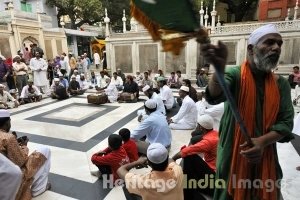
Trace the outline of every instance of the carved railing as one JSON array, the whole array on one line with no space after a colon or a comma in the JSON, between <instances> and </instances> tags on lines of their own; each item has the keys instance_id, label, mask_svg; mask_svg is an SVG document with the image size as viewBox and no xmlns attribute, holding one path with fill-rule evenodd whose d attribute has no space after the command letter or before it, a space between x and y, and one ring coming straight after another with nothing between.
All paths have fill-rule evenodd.
<instances>
[{"instance_id":1,"label":"carved railing","mask_svg":"<svg viewBox=\"0 0 300 200\"><path fill-rule=\"evenodd\" d=\"M227 24L223 26L217 26L216 29L215 33L211 35L239 34L248 34L260 27L267 24L274 24L280 32L281 31L299 31L300 29L300 20L292 20L290 21L281 21L275 22L255 23L249 23L236 25L234 24Z\"/></svg>"}]
</instances>

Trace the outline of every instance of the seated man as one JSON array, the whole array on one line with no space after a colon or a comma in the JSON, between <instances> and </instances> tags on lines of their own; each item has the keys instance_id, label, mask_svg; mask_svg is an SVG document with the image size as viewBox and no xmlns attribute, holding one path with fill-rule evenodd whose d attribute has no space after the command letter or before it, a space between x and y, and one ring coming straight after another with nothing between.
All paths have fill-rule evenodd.
<instances>
[{"instance_id":1,"label":"seated man","mask_svg":"<svg viewBox=\"0 0 300 200\"><path fill-rule=\"evenodd\" d=\"M61 73L59 73L59 77L60 83L61 84L68 90L69 84L67 79L63 77L65 76Z\"/></svg>"},{"instance_id":2,"label":"seated man","mask_svg":"<svg viewBox=\"0 0 300 200\"><path fill-rule=\"evenodd\" d=\"M71 76L71 80L69 84L69 89L68 87L70 95L80 95L84 94L85 90L83 90L81 89L78 81L76 81L76 77L77 76L73 75Z\"/></svg>"},{"instance_id":3,"label":"seated man","mask_svg":"<svg viewBox=\"0 0 300 200\"><path fill-rule=\"evenodd\" d=\"M165 107L162 100L160 96L155 92L154 91L149 85L147 85L142 89L145 95L150 99L152 99L156 101L157 105L157 111L161 112L164 116L166 114ZM140 122L148 117L148 115L146 115L145 109L142 109L137 111L138 117L138 121Z\"/></svg>"},{"instance_id":4,"label":"seated man","mask_svg":"<svg viewBox=\"0 0 300 200\"><path fill-rule=\"evenodd\" d=\"M176 88L176 81L175 72L171 72L171 76L168 78L167 85L171 88Z\"/></svg>"},{"instance_id":5,"label":"seated man","mask_svg":"<svg viewBox=\"0 0 300 200\"><path fill-rule=\"evenodd\" d=\"M176 71L176 87L179 88L183 85L183 79L182 74L180 70Z\"/></svg>"},{"instance_id":6,"label":"seated man","mask_svg":"<svg viewBox=\"0 0 300 200\"><path fill-rule=\"evenodd\" d=\"M99 171L92 171L91 174L95 176L109 175L112 174L115 181L119 178L119 177L117 173L117 169L121 166L125 164L129 163L129 159L125 150L122 146L122 140L121 136L115 134L111 134L108 138L108 143L109 147L104 150L98 152L94 154L91 158L92 163L98 167Z\"/></svg>"},{"instance_id":7,"label":"seated man","mask_svg":"<svg viewBox=\"0 0 300 200\"><path fill-rule=\"evenodd\" d=\"M141 87L142 88L146 86L147 85L151 87L153 87L153 82L149 76L149 74L146 70L146 72L144 72L144 77L142 81L141 82L140 88Z\"/></svg>"},{"instance_id":8,"label":"seated man","mask_svg":"<svg viewBox=\"0 0 300 200\"><path fill-rule=\"evenodd\" d=\"M79 83L80 78L80 74L79 74L78 70L75 69L73 74L76 78L76 82L77 80Z\"/></svg>"},{"instance_id":9,"label":"seated man","mask_svg":"<svg viewBox=\"0 0 300 200\"><path fill-rule=\"evenodd\" d=\"M216 167L216 163L218 139L218 132L213 129L213 118L208 115L203 115L198 118L198 125L196 129L202 132L202 135L200 140L194 144L193 144L181 149L178 153L173 156L173 160L177 161L176 160L183 157L183 171L187 176L187 181L192 180L192 179L197 181L205 179L205 176L210 177L210 175L215 175ZM212 197L214 192L214 187L213 189L210 185L206 188L184 189L184 198L193 200L194 199L199 199L199 192L208 195ZM203 159L197 154L204 154Z\"/></svg>"},{"instance_id":10,"label":"seated man","mask_svg":"<svg viewBox=\"0 0 300 200\"><path fill-rule=\"evenodd\" d=\"M300 77L299 66L294 66L293 69L293 73L289 75L289 78L288 78L291 88L296 88L294 87L300 83Z\"/></svg>"},{"instance_id":11,"label":"seated man","mask_svg":"<svg viewBox=\"0 0 300 200\"><path fill-rule=\"evenodd\" d=\"M107 86L106 81L107 78L110 78L104 74L104 71L102 71L101 70L100 75L100 76L96 78L98 78L97 83L97 87L102 88L106 87Z\"/></svg>"},{"instance_id":12,"label":"seated man","mask_svg":"<svg viewBox=\"0 0 300 200\"><path fill-rule=\"evenodd\" d=\"M139 89L137 83L133 81L133 77L130 75L129 74L126 78L126 82L124 83L124 87L123 92L129 93L134 95L135 99L138 100L139 96Z\"/></svg>"},{"instance_id":13,"label":"seated man","mask_svg":"<svg viewBox=\"0 0 300 200\"><path fill-rule=\"evenodd\" d=\"M42 95L37 87L33 85L33 80L31 79L29 79L27 85L23 87L20 98L21 100L20 104L21 103L22 104L34 102L40 101L42 99Z\"/></svg>"},{"instance_id":14,"label":"seated man","mask_svg":"<svg viewBox=\"0 0 300 200\"><path fill-rule=\"evenodd\" d=\"M100 89L97 91L104 91L108 98L108 101L111 103L116 102L118 98L118 91L116 87L112 82L111 84L111 80L110 78L106 78L106 82L107 86L105 89Z\"/></svg>"},{"instance_id":15,"label":"seated man","mask_svg":"<svg viewBox=\"0 0 300 200\"><path fill-rule=\"evenodd\" d=\"M14 200L19 189L22 179L22 172L19 167L12 162L3 155L0 152L0 164L1 162L0 169L0 199L3 200Z\"/></svg>"},{"instance_id":16,"label":"seated man","mask_svg":"<svg viewBox=\"0 0 300 200\"><path fill-rule=\"evenodd\" d=\"M191 81L188 79L183 79L183 83L182 81L183 86L185 86L189 87L189 95L191 99L194 99L192 100L196 103L198 101L197 92L195 88L191 85ZM182 100L179 96L179 98L177 98L177 101L180 107L182 104Z\"/></svg>"},{"instance_id":17,"label":"seated man","mask_svg":"<svg viewBox=\"0 0 300 200\"><path fill-rule=\"evenodd\" d=\"M186 130L193 129L196 127L197 119L197 110L195 102L189 97L189 88L186 86L181 86L180 90L179 91L179 96L182 100L183 99L181 108L180 109L177 114L169 119L168 122L171 129L182 130Z\"/></svg>"},{"instance_id":18,"label":"seated man","mask_svg":"<svg viewBox=\"0 0 300 200\"><path fill-rule=\"evenodd\" d=\"M129 129L125 128L121 128L123 129L119 130L119 135L122 137L123 143L122 147L124 148L129 158L130 162L134 162L134 161L138 160L139 156L138 155L138 151L137 146L134 140L130 139L130 133Z\"/></svg>"},{"instance_id":19,"label":"seated man","mask_svg":"<svg viewBox=\"0 0 300 200\"><path fill-rule=\"evenodd\" d=\"M27 146L28 139L18 142L16 138L13 134L9 132L11 125L10 113L6 110L1 110L0 113L0 154L3 154L5 156L16 165L19 166L23 174L22 182L17 194L16 199L24 199L25 196L27 200L30 199L41 194L50 188L50 184L48 182L48 176L50 169L50 149L47 147L41 146L36 149L32 154L28 155L29 150Z\"/></svg>"},{"instance_id":20,"label":"seated man","mask_svg":"<svg viewBox=\"0 0 300 200\"><path fill-rule=\"evenodd\" d=\"M80 80L79 78L78 82L80 86L80 89L86 91L89 87L87 82L85 78L85 76L82 72L82 74L80 74Z\"/></svg>"},{"instance_id":21,"label":"seated man","mask_svg":"<svg viewBox=\"0 0 300 200\"><path fill-rule=\"evenodd\" d=\"M10 93L4 90L5 88L6 87L2 84L0 84L0 109L5 109L14 108L19 106L19 102L14 98L12 97Z\"/></svg>"},{"instance_id":22,"label":"seated man","mask_svg":"<svg viewBox=\"0 0 300 200\"><path fill-rule=\"evenodd\" d=\"M113 75L112 79L111 77L111 82L115 84L115 85L118 90L119 91L123 90L124 86L123 88L123 82L122 78L118 76L116 72L114 72Z\"/></svg>"},{"instance_id":23,"label":"seated man","mask_svg":"<svg viewBox=\"0 0 300 200\"><path fill-rule=\"evenodd\" d=\"M59 78L54 78L54 81L51 87L51 97L52 99L56 99L61 100L69 98L68 93L67 95L67 90L60 82Z\"/></svg>"},{"instance_id":24,"label":"seated man","mask_svg":"<svg viewBox=\"0 0 300 200\"><path fill-rule=\"evenodd\" d=\"M165 106L166 110L168 110L172 109L175 103L174 98L172 91L166 84L166 82L164 78L162 77L158 77L157 81L158 83L160 94L161 97Z\"/></svg>"},{"instance_id":25,"label":"seated man","mask_svg":"<svg viewBox=\"0 0 300 200\"><path fill-rule=\"evenodd\" d=\"M141 196L143 200L184 200L183 191L183 183L184 179L183 174L181 167L171 160L169 160L168 150L161 144L157 143L152 143L147 150L147 158L143 157L136 161L122 166L117 171L119 177L125 180L126 188L123 188L125 195L127 199L131 199L132 193ZM136 174L132 172L129 172L130 169L141 166L146 165L146 161L148 163L152 170L145 174Z\"/></svg>"},{"instance_id":26,"label":"seated man","mask_svg":"<svg viewBox=\"0 0 300 200\"><path fill-rule=\"evenodd\" d=\"M197 72L196 77L197 81L196 83L198 87L206 87L208 83L209 78L208 77L206 73L204 68L202 68Z\"/></svg>"},{"instance_id":27,"label":"seated man","mask_svg":"<svg viewBox=\"0 0 300 200\"><path fill-rule=\"evenodd\" d=\"M137 143L138 151L143 154L146 154L148 146L153 143L159 143L163 145L168 149L170 149L172 137L170 129L168 126L166 118L161 112L157 111L157 104L155 100L151 99L150 99L145 102L144 106L146 113L148 116L145 120L140 123L139 126L132 131L131 136L136 142ZM146 141L141 141L140 139L144 137L145 135L146 137Z\"/></svg>"},{"instance_id":28,"label":"seated man","mask_svg":"<svg viewBox=\"0 0 300 200\"><path fill-rule=\"evenodd\" d=\"M90 85L90 89L95 88L93 87L97 86L97 82L98 84L97 79L95 75L95 72L93 71L91 71Z\"/></svg>"}]
</instances>

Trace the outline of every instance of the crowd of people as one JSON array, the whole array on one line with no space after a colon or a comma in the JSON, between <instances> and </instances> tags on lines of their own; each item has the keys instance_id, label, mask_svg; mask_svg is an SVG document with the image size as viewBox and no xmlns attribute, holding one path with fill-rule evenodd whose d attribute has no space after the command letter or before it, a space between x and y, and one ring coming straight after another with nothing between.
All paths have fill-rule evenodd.
<instances>
[{"instance_id":1,"label":"crowd of people","mask_svg":"<svg viewBox=\"0 0 300 200\"><path fill-rule=\"evenodd\" d=\"M154 77L150 70L143 74L138 73L134 76L126 75L119 69L111 76L105 71L101 71L99 77L92 73L90 79L86 80L88 72L84 68L74 67L67 76L63 70L59 70L58 74L53 76L54 81L51 87L51 96L58 99L62 99L61 92L67 99L68 93L75 95L84 93L88 88L107 93L110 102L119 101L127 101L127 95L130 94L130 102L138 102L140 90L148 98L144 103L144 109L138 111L138 126L132 130L123 127L117 134L108 135L108 147L93 154L90 161L97 167L97 171L91 171L92 175L105 178L110 177L116 185L121 178L126 182L123 188L126 199L142 199L146 200L159 199L172 199L185 200L205 199L204 194L216 200L235 199L279 199L281 189L278 185L271 192L265 184L270 180L276 182L282 178L282 174L276 148L276 142L288 142L294 137L292 133L294 113L291 97L291 90L288 80L274 73L281 52L282 38L275 26L270 24L259 28L251 34L248 41L246 61L240 66L225 69L228 51L225 45L221 42L215 45L207 44L201 47L204 58L218 70L225 79L242 118L248 131L250 142L244 138L241 129L234 119L235 111L230 109L215 72L209 80L207 76L207 67L199 70L197 74L197 83L199 87L205 87L205 92L197 93L191 84L190 80L182 78L180 71L172 72L170 77L166 78L160 69ZM16 188L11 195L16 195L31 190L31 197L49 188L45 176L40 175L38 171L49 172L48 165L50 153L45 149L35 151L36 157L22 153L26 148L26 138L18 142L17 137L9 133L10 127L9 113L5 109L0 114L0 152L22 170L31 159L43 159L33 167L28 180L21 179L19 168L14 168L16 176ZM35 98L40 99L40 93L47 90L44 77L47 70L45 62L36 51L36 57L30 60L30 67L34 73L33 85L24 87L27 95L37 93ZM172 143L172 130L191 130L191 140L184 146L176 150L176 154L169 158L169 153ZM240 180L248 180L254 183L257 179L263 182L263 187L237 186L233 183ZM140 168L150 166L151 172L141 174L135 173L131 168ZM16 101L5 93L3 84L0 88L0 93L13 100L13 105L17 105ZM179 98L175 99L171 88L179 88ZM179 110L174 116L170 116L170 111L179 106ZM198 181L207 181L207 187L200 187ZM27 69L19 64L15 67L21 72ZM215 180L222 180L223 185L216 187ZM196 185L192 186L186 183L197 180ZM0 73L3 82L6 78L6 73ZM25 158L17 161L14 156ZM183 159L181 164L175 163L179 159ZM36 186L35 182L40 184L44 187ZM9 153L17 150L19 153ZM23 80L20 76L19 83ZM8 103L2 105L8 107ZM71 78L70 82L66 79Z\"/></svg>"}]
</instances>

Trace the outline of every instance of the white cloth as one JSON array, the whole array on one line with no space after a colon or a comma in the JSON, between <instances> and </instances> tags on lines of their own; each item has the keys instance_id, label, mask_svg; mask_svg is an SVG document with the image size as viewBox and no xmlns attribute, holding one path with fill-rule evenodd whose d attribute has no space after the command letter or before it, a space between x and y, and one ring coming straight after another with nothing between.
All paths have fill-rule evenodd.
<instances>
[{"instance_id":1,"label":"white cloth","mask_svg":"<svg viewBox=\"0 0 300 200\"><path fill-rule=\"evenodd\" d=\"M30 67L33 72L34 80L34 85L39 86L48 86L47 71L48 66L46 61L44 59L40 58L41 59L32 58L30 61Z\"/></svg>"},{"instance_id":2,"label":"white cloth","mask_svg":"<svg viewBox=\"0 0 300 200\"><path fill-rule=\"evenodd\" d=\"M106 89L104 89L105 92L108 97L109 100L112 104L112 102L116 102L118 97L118 91L116 87L113 83L110 83Z\"/></svg>"},{"instance_id":3,"label":"white cloth","mask_svg":"<svg viewBox=\"0 0 300 200\"><path fill-rule=\"evenodd\" d=\"M100 57L98 53L96 51L93 56L94 58L94 64L96 65L100 64Z\"/></svg>"},{"instance_id":4,"label":"white cloth","mask_svg":"<svg viewBox=\"0 0 300 200\"><path fill-rule=\"evenodd\" d=\"M101 75L96 77L97 81L97 83L98 87L102 88L106 86L107 86L106 79L109 78L109 77L105 75L102 77ZM112 83L114 83L113 81Z\"/></svg>"},{"instance_id":5,"label":"white cloth","mask_svg":"<svg viewBox=\"0 0 300 200\"><path fill-rule=\"evenodd\" d=\"M171 132L168 126L168 124L165 116L159 112L155 111L149 115L149 117L139 124L139 126L132 131L131 134L131 138L138 140L145 136L147 137L147 140L150 144L155 143L159 143L167 147L171 144L172 138Z\"/></svg>"},{"instance_id":6,"label":"white cloth","mask_svg":"<svg viewBox=\"0 0 300 200\"><path fill-rule=\"evenodd\" d=\"M164 104L168 110L172 108L174 104L174 97L171 89L166 85L165 85L161 88L160 89L160 94L162 101L163 99Z\"/></svg>"},{"instance_id":7,"label":"white cloth","mask_svg":"<svg viewBox=\"0 0 300 200\"><path fill-rule=\"evenodd\" d=\"M67 62L64 60L60 60L60 65L61 65L60 69L67 70Z\"/></svg>"},{"instance_id":8,"label":"white cloth","mask_svg":"<svg viewBox=\"0 0 300 200\"><path fill-rule=\"evenodd\" d=\"M39 195L45 191L47 186L48 181L48 177L50 169L51 163L51 153L49 148L47 147L41 146L37 148L36 151L42 154L46 157L47 160L45 162L37 172L34 176L33 182L31 188L33 198L34 197Z\"/></svg>"},{"instance_id":9,"label":"white cloth","mask_svg":"<svg viewBox=\"0 0 300 200\"><path fill-rule=\"evenodd\" d=\"M79 79L79 82L78 80L80 87L80 89L83 90L87 90L89 87L89 85L87 81L85 80L83 81Z\"/></svg>"},{"instance_id":10,"label":"white cloth","mask_svg":"<svg viewBox=\"0 0 300 200\"><path fill-rule=\"evenodd\" d=\"M29 86L27 85L23 87L20 98L28 98L30 93L29 92L28 90ZM32 85L32 88L35 90L34 95L38 95L37 96L41 95L40 91L39 90L36 86Z\"/></svg>"},{"instance_id":11,"label":"white cloth","mask_svg":"<svg viewBox=\"0 0 300 200\"><path fill-rule=\"evenodd\" d=\"M64 61L68 62L67 63L67 67L66 72L67 70L67 75L69 75L71 71L71 68L69 62L69 58L70 57L66 56L64 57Z\"/></svg>"},{"instance_id":12,"label":"white cloth","mask_svg":"<svg viewBox=\"0 0 300 200\"><path fill-rule=\"evenodd\" d=\"M212 117L214 121L214 124L213 129L215 130L219 130L220 122L224 112L224 102L221 103L216 105L214 105L204 111L204 114L208 115Z\"/></svg>"},{"instance_id":13,"label":"white cloth","mask_svg":"<svg viewBox=\"0 0 300 200\"><path fill-rule=\"evenodd\" d=\"M165 146L159 143L154 143L150 145L147 150L147 158L153 163L158 164L162 163L169 157L169 153Z\"/></svg>"},{"instance_id":14,"label":"white cloth","mask_svg":"<svg viewBox=\"0 0 300 200\"><path fill-rule=\"evenodd\" d=\"M182 102L182 107L181 105L180 109L176 115L171 118L173 122L169 125L171 129L186 130L192 129L196 128L197 120L197 110L195 102L187 95L186 96Z\"/></svg>"},{"instance_id":15,"label":"white cloth","mask_svg":"<svg viewBox=\"0 0 300 200\"><path fill-rule=\"evenodd\" d=\"M111 82L115 84L117 86L123 86L123 81L121 77L119 76L118 75L116 80L113 76L111 79Z\"/></svg>"},{"instance_id":16,"label":"white cloth","mask_svg":"<svg viewBox=\"0 0 300 200\"><path fill-rule=\"evenodd\" d=\"M300 113L298 113L296 117L294 119L294 126L292 132L292 133L296 134L300 136Z\"/></svg>"},{"instance_id":17,"label":"white cloth","mask_svg":"<svg viewBox=\"0 0 300 200\"><path fill-rule=\"evenodd\" d=\"M28 68L26 64L22 62L19 63L15 62L12 64L13 68L13 69L16 75L23 75L27 74ZM24 70L19 70L22 69Z\"/></svg>"},{"instance_id":18,"label":"white cloth","mask_svg":"<svg viewBox=\"0 0 300 200\"><path fill-rule=\"evenodd\" d=\"M277 30L275 25L273 24L268 24L258 28L251 33L249 37L248 44L256 45L261 38L266 35L269 34L273 33L280 34L278 30Z\"/></svg>"},{"instance_id":19,"label":"white cloth","mask_svg":"<svg viewBox=\"0 0 300 200\"><path fill-rule=\"evenodd\" d=\"M196 103L196 104L198 115L199 116L204 114L205 110L211 107L213 107L204 99L201 100L197 102Z\"/></svg>"},{"instance_id":20,"label":"white cloth","mask_svg":"<svg viewBox=\"0 0 300 200\"><path fill-rule=\"evenodd\" d=\"M0 199L3 200L11 200L15 199L15 197L19 189L21 183L22 177L22 173L21 169L2 154L0 152Z\"/></svg>"}]
</instances>

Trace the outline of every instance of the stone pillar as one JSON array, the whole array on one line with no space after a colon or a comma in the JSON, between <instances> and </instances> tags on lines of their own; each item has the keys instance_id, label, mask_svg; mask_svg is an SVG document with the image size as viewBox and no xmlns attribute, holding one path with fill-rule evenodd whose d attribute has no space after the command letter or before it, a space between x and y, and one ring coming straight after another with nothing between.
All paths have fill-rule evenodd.
<instances>
[{"instance_id":1,"label":"stone pillar","mask_svg":"<svg viewBox=\"0 0 300 200\"><path fill-rule=\"evenodd\" d=\"M296 0L296 5L294 9L294 18L292 19L297 20L298 10L299 9L298 4L298 0Z\"/></svg>"},{"instance_id":2,"label":"stone pillar","mask_svg":"<svg viewBox=\"0 0 300 200\"><path fill-rule=\"evenodd\" d=\"M217 11L215 9L215 4L216 4L215 0L214 0L213 5L213 9L211 13L212 18L211 25L211 33L214 34L215 32L215 26Z\"/></svg>"},{"instance_id":3,"label":"stone pillar","mask_svg":"<svg viewBox=\"0 0 300 200\"><path fill-rule=\"evenodd\" d=\"M125 9L123 9L123 19L122 17L123 25L123 33L127 32L126 31L126 20L125 13Z\"/></svg>"},{"instance_id":4,"label":"stone pillar","mask_svg":"<svg viewBox=\"0 0 300 200\"><path fill-rule=\"evenodd\" d=\"M199 12L200 16L200 26L201 26L205 25L203 23L204 12L203 7L203 1L201 1L201 8Z\"/></svg>"},{"instance_id":5,"label":"stone pillar","mask_svg":"<svg viewBox=\"0 0 300 200\"><path fill-rule=\"evenodd\" d=\"M51 45L52 49L53 57L56 57L58 55L57 48L56 40L57 39L53 38L51 40Z\"/></svg>"},{"instance_id":6,"label":"stone pillar","mask_svg":"<svg viewBox=\"0 0 300 200\"><path fill-rule=\"evenodd\" d=\"M109 37L110 35L109 29L109 25L110 19L109 19L107 14L107 10L105 7L105 16L104 21L106 25L105 33L105 37Z\"/></svg>"},{"instance_id":7,"label":"stone pillar","mask_svg":"<svg viewBox=\"0 0 300 200\"><path fill-rule=\"evenodd\" d=\"M208 7L206 7L206 10L204 18L205 20L205 26L207 29L208 25L208 17L209 19L208 12Z\"/></svg>"},{"instance_id":8,"label":"stone pillar","mask_svg":"<svg viewBox=\"0 0 300 200\"><path fill-rule=\"evenodd\" d=\"M289 20L290 12L290 8L288 8L287 15L285 19L285 21L288 21Z\"/></svg>"}]
</instances>

